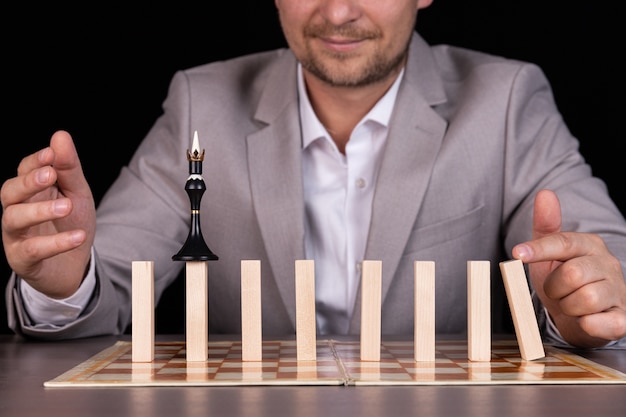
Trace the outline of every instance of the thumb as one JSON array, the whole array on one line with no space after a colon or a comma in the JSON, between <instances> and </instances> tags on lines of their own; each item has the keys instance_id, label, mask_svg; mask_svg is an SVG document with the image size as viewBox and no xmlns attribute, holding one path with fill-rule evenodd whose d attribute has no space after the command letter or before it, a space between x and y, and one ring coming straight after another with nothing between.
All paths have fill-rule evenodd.
<instances>
[{"instance_id":1,"label":"thumb","mask_svg":"<svg viewBox=\"0 0 626 417\"><path fill-rule=\"evenodd\" d=\"M536 262L543 258L544 256L540 242L541 239L550 235L561 231L562 221L560 203L555 193L549 190L541 190L536 194L534 203L532 225L531 240L517 245L513 248L512 252L513 258L522 260L525 263L530 263Z\"/></svg>"},{"instance_id":2,"label":"thumb","mask_svg":"<svg viewBox=\"0 0 626 417\"><path fill-rule=\"evenodd\" d=\"M562 220L560 204L558 198L554 192L549 190L541 190L536 194L534 204L532 230L532 240L518 245L513 248L513 257L519 259L528 264L529 276L533 287L538 293L543 302L547 302L543 288L545 281L551 272L559 266L561 262L554 260L542 260L543 256L541 246L536 240L561 231Z\"/></svg>"},{"instance_id":3,"label":"thumb","mask_svg":"<svg viewBox=\"0 0 626 417\"><path fill-rule=\"evenodd\" d=\"M51 139L50 146L54 152L55 157L52 165L56 172L57 176L57 185L62 194L69 197L70 195L75 194L86 196L90 196L90 189L85 178L75 145L70 134L64 131L59 131L54 133Z\"/></svg>"},{"instance_id":4,"label":"thumb","mask_svg":"<svg viewBox=\"0 0 626 417\"><path fill-rule=\"evenodd\" d=\"M549 190L542 190L537 193L535 198L533 216L533 223L532 236L533 240L538 239L551 234L556 233L561 231L562 220L561 213L560 203L555 193Z\"/></svg>"}]
</instances>

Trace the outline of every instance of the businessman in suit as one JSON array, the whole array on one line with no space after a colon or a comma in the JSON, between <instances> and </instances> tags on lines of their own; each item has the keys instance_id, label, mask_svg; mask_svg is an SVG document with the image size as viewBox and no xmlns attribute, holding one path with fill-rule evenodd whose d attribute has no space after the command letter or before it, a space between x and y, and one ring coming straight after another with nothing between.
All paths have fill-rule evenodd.
<instances>
[{"instance_id":1,"label":"businessman in suit","mask_svg":"<svg viewBox=\"0 0 626 417\"><path fill-rule=\"evenodd\" d=\"M9 324L17 333L36 338L57 339L124 333L131 319L130 272L132 260L154 260L157 299L184 267L171 259L188 235L189 202L183 186L188 167L185 155L195 130L206 153L202 169L207 189L202 202L202 229L208 245L221 258L209 265L209 331L234 334L240 331L240 260L253 258L262 261L263 335L287 335L295 332L294 260L315 259L317 323L319 334L359 334L360 262L369 258L383 261L382 334L413 334L412 270L415 259L436 261L436 332L457 333L466 330L466 260L492 260L494 331L506 330L508 311L496 263L514 257L527 265L545 341L585 347L626 346L626 221L610 199L603 183L593 176L557 110L547 81L537 66L449 46L430 47L414 30L418 10L430 5L431 0L389 0L374 2L351 0L275 0L288 47L180 71L173 78L160 116L97 209L69 133L55 132L48 147L21 160L17 176L2 184L2 237L7 258L14 272L6 290Z\"/></svg>"}]
</instances>

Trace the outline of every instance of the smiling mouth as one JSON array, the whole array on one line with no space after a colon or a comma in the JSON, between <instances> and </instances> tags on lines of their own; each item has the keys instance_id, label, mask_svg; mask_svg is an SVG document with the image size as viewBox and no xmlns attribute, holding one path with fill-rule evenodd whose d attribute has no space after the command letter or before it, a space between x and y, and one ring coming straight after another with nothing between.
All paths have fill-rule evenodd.
<instances>
[{"instance_id":1,"label":"smiling mouth","mask_svg":"<svg viewBox=\"0 0 626 417\"><path fill-rule=\"evenodd\" d=\"M326 42L340 44L354 43L374 39L381 35L375 30L366 30L361 28L357 28L353 26L341 26L339 27L327 25L304 28L304 33L305 37L314 38L318 38Z\"/></svg>"},{"instance_id":2,"label":"smiling mouth","mask_svg":"<svg viewBox=\"0 0 626 417\"><path fill-rule=\"evenodd\" d=\"M350 51L363 44L367 39L361 38L350 38L324 37L320 37L319 40L328 48L334 51Z\"/></svg>"},{"instance_id":3,"label":"smiling mouth","mask_svg":"<svg viewBox=\"0 0 626 417\"><path fill-rule=\"evenodd\" d=\"M329 36L319 36L320 39L326 42L333 43L341 44L348 43L353 43L362 41L366 37L358 37L354 36L350 37L344 36L331 35Z\"/></svg>"}]
</instances>

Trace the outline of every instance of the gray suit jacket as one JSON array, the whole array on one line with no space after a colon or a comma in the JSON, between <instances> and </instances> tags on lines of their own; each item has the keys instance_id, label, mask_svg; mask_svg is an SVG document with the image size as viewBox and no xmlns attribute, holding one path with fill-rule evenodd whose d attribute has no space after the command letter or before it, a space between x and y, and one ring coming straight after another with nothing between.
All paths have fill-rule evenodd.
<instances>
[{"instance_id":1,"label":"gray suit jacket","mask_svg":"<svg viewBox=\"0 0 626 417\"><path fill-rule=\"evenodd\" d=\"M600 233L626 266L626 221L610 199L603 183L593 175L578 151L578 144L562 121L544 75L536 66L448 46L429 47L416 33L410 47L409 59L396 103L375 194L365 258L383 261L382 334L413 334L413 260L436 261L436 332L465 332L467 311L466 261L491 260L493 331L501 331L510 320L497 262L508 259L512 245L530 238L532 201L536 192L544 187L556 191L561 199L565 229ZM99 205L95 248L98 285L88 309L79 320L58 330L33 330L28 324L13 277L7 291L11 326L19 332L43 338L64 338L123 332L131 320L131 261L154 260L157 298L185 266L170 259L181 247L189 232L189 200L184 187L189 168L185 156L195 129L202 147L207 151L202 170L207 189L202 199L201 220L205 240L220 259L209 264L209 316L211 332L240 333L240 260L260 259L262 274L262 315L264 336L293 334L295 330L294 260L304 258L304 213L301 165L301 142L296 81L296 61L290 50L277 50L210 64L178 72L172 80L163 113ZM349 332L359 333L360 309L358 296Z\"/></svg>"}]
</instances>

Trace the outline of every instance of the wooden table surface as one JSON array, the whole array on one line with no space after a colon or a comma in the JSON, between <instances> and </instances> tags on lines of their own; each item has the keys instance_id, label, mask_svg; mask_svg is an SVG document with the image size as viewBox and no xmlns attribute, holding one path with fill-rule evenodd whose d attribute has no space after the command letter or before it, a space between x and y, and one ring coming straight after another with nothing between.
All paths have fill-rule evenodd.
<instances>
[{"instance_id":1,"label":"wooden table surface","mask_svg":"<svg viewBox=\"0 0 626 417\"><path fill-rule=\"evenodd\" d=\"M283 386L179 387L45 388L42 384L88 359L121 338L101 337L70 341L42 342L27 341L16 336L2 335L0 339L0 416L64 416L152 416L185 416L189 415L218 416L322 416L326 417L339 416L466 416L549 417L560 416L624 416L626 412L626 384L579 385L531 385L407 386ZM596 362L626 373L626 350L596 350L575 352Z\"/></svg>"}]
</instances>

